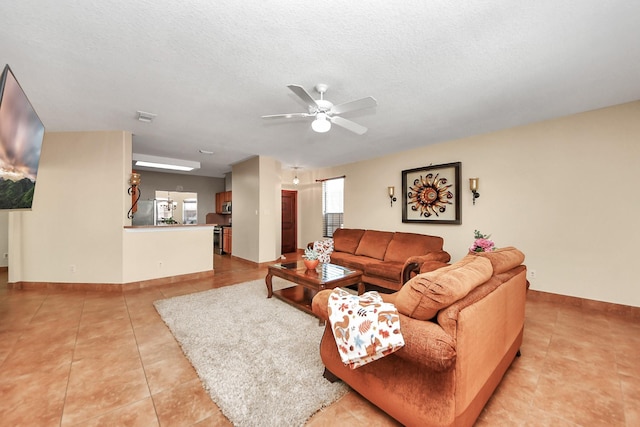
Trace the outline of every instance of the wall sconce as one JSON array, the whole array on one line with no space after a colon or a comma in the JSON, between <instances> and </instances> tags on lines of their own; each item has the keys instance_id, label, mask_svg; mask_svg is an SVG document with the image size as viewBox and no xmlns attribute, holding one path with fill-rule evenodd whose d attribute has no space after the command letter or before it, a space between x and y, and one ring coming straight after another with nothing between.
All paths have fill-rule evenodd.
<instances>
[{"instance_id":1,"label":"wall sconce","mask_svg":"<svg viewBox=\"0 0 640 427\"><path fill-rule=\"evenodd\" d=\"M394 197L395 190L394 186L389 186L388 188L388 192L390 199L390 205L393 206L393 202L395 202L397 201L396 197Z\"/></svg>"},{"instance_id":2,"label":"wall sconce","mask_svg":"<svg viewBox=\"0 0 640 427\"><path fill-rule=\"evenodd\" d=\"M473 195L473 205L475 205L475 200L480 197L480 193L477 191L479 187L479 178L470 178L469 181L470 185L470 189Z\"/></svg>"},{"instance_id":3,"label":"wall sconce","mask_svg":"<svg viewBox=\"0 0 640 427\"><path fill-rule=\"evenodd\" d=\"M132 219L134 215L137 210L137 203L140 198L141 194L139 187L141 180L140 174L133 172L129 182L131 186L130 186L128 190L128 194L132 196L132 205L127 215L127 218Z\"/></svg>"}]
</instances>

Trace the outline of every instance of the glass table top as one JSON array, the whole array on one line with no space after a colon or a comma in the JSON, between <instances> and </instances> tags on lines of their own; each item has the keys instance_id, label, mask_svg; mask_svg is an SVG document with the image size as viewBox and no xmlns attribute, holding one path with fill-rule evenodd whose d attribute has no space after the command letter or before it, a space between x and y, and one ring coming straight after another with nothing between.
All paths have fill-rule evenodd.
<instances>
[{"instance_id":1,"label":"glass table top","mask_svg":"<svg viewBox=\"0 0 640 427\"><path fill-rule=\"evenodd\" d=\"M320 263L315 270L307 270L303 261L299 261L295 262L280 263L270 266L279 269L288 270L293 273L302 275L317 274L317 279L324 282L340 279L353 274L357 273L357 270L350 269L342 266L328 263Z\"/></svg>"}]
</instances>

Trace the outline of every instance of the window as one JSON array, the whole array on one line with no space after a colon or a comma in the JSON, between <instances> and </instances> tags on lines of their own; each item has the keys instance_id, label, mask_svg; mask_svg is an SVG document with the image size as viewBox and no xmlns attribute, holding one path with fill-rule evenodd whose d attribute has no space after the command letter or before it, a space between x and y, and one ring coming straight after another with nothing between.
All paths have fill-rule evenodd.
<instances>
[{"instance_id":1,"label":"window","mask_svg":"<svg viewBox=\"0 0 640 427\"><path fill-rule=\"evenodd\" d=\"M197 199L184 199L183 204L183 224L197 224Z\"/></svg>"},{"instance_id":2,"label":"window","mask_svg":"<svg viewBox=\"0 0 640 427\"><path fill-rule=\"evenodd\" d=\"M175 202L172 202L170 206L167 198L157 198L156 209L157 209L156 216L159 222L163 222L168 219L173 217L173 212L176 208Z\"/></svg>"},{"instance_id":3,"label":"window","mask_svg":"<svg viewBox=\"0 0 640 427\"><path fill-rule=\"evenodd\" d=\"M323 181L322 189L323 199L322 210L323 208L323 237L332 237L335 230L343 226L344 196L344 176Z\"/></svg>"}]
</instances>

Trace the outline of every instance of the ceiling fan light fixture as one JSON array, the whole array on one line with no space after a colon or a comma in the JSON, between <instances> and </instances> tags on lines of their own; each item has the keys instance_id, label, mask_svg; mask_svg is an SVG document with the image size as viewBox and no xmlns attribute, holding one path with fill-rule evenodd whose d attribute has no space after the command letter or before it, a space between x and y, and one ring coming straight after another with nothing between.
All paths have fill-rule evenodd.
<instances>
[{"instance_id":1,"label":"ceiling fan light fixture","mask_svg":"<svg viewBox=\"0 0 640 427\"><path fill-rule=\"evenodd\" d=\"M297 170L300 168L298 167L293 167L295 174L292 182L294 183L292 184L297 186L300 182L300 181L297 175Z\"/></svg>"},{"instance_id":2,"label":"ceiling fan light fixture","mask_svg":"<svg viewBox=\"0 0 640 427\"><path fill-rule=\"evenodd\" d=\"M318 113L315 120L312 123L312 128L315 132L322 133L328 132L331 128L331 123L328 119L326 113Z\"/></svg>"}]
</instances>

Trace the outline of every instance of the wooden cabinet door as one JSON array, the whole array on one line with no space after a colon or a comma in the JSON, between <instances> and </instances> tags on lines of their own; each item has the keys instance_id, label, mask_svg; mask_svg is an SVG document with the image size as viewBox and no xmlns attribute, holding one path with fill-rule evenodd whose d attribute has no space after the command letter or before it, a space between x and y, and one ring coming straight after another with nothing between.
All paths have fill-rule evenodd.
<instances>
[{"instance_id":1,"label":"wooden cabinet door","mask_svg":"<svg viewBox=\"0 0 640 427\"><path fill-rule=\"evenodd\" d=\"M223 252L231 254L232 248L232 229L228 227L224 227L226 228L223 228Z\"/></svg>"},{"instance_id":2,"label":"wooden cabinet door","mask_svg":"<svg viewBox=\"0 0 640 427\"><path fill-rule=\"evenodd\" d=\"M215 196L215 212L219 214L223 213L222 212L223 196L224 193L216 193Z\"/></svg>"}]
</instances>

